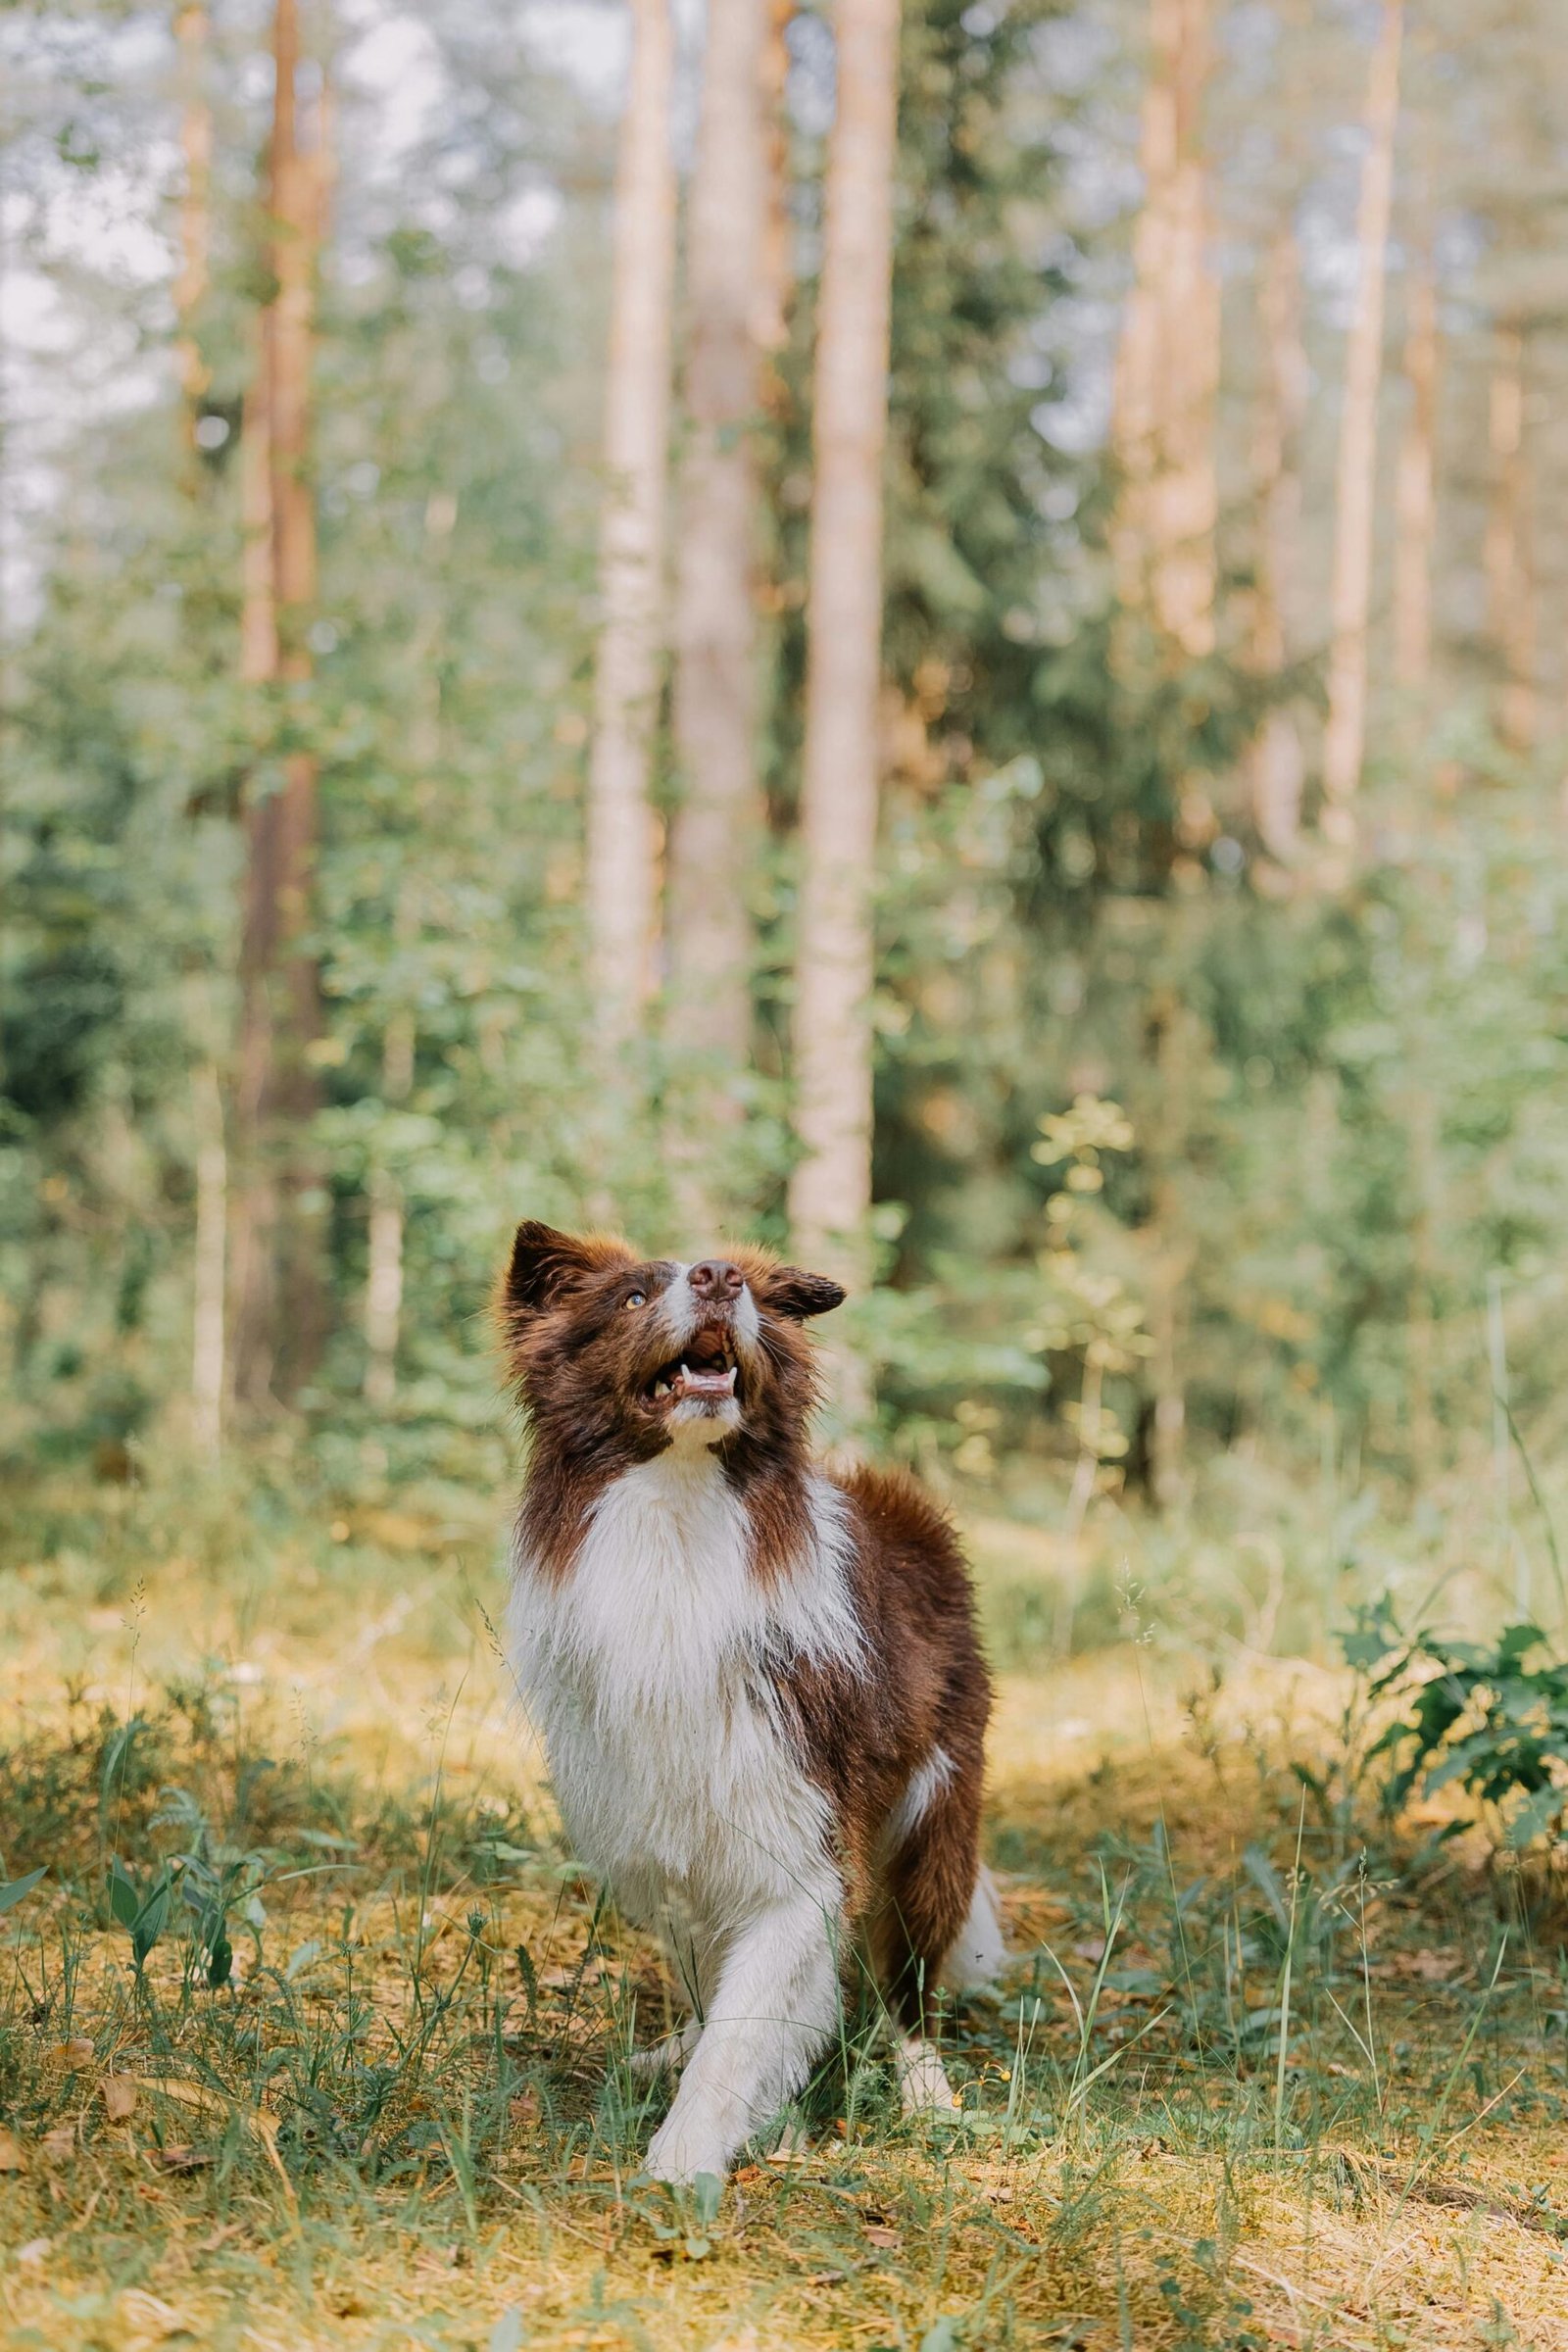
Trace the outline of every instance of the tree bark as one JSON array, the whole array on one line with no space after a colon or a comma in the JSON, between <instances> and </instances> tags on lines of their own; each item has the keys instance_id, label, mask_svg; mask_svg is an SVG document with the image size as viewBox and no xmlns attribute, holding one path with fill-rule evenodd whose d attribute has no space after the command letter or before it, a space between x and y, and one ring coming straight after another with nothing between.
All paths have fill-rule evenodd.
<instances>
[{"instance_id":1,"label":"tree bark","mask_svg":"<svg viewBox=\"0 0 1568 2352\"><path fill-rule=\"evenodd\" d=\"M175 351L176 370L183 401L183 425L191 448L200 402L211 378L195 332L195 319L210 284L210 210L213 122L206 80L209 24L206 7L189 0L176 11L174 27L179 50L181 93L181 147L185 170L179 210L180 259L173 291L177 327Z\"/></svg>"},{"instance_id":2,"label":"tree bark","mask_svg":"<svg viewBox=\"0 0 1568 2352\"><path fill-rule=\"evenodd\" d=\"M899 47L899 0L840 0L837 101L828 159L813 397L814 466L808 612L808 637L802 813L802 862L794 1042L800 1157L788 1193L794 1248L825 1270L857 1280L865 1271L872 1146L872 884L878 803L878 718L882 605L883 458L886 439Z\"/></svg>"},{"instance_id":3,"label":"tree bark","mask_svg":"<svg viewBox=\"0 0 1568 2352\"><path fill-rule=\"evenodd\" d=\"M1525 430L1526 342L1519 324L1510 319L1499 328L1489 397L1489 437L1493 475L1485 553L1490 633L1502 678L1496 702L1498 733L1511 750L1524 751L1533 744L1536 728L1536 658L1535 588L1530 545Z\"/></svg>"},{"instance_id":4,"label":"tree bark","mask_svg":"<svg viewBox=\"0 0 1568 2352\"><path fill-rule=\"evenodd\" d=\"M193 1073L196 1200L193 1258L192 1373L192 1425L198 1447L213 1460L220 1451L226 1394L225 1319L226 1307L226 1236L228 1205L228 1169L221 1090L216 1064L204 1059Z\"/></svg>"},{"instance_id":5,"label":"tree bark","mask_svg":"<svg viewBox=\"0 0 1568 2352\"><path fill-rule=\"evenodd\" d=\"M1367 151L1363 165L1357 221L1358 280L1347 354L1346 385L1339 442L1331 600L1331 646L1323 770L1325 838L1343 851L1356 838L1352 804L1360 783L1366 737L1369 616L1372 568L1377 416L1382 375L1387 257L1392 205L1395 138L1398 112L1403 0L1384 0L1381 28L1370 71L1366 110Z\"/></svg>"},{"instance_id":6,"label":"tree bark","mask_svg":"<svg viewBox=\"0 0 1568 2352\"><path fill-rule=\"evenodd\" d=\"M254 457L245 483L253 529L267 507L265 569L258 539L249 541L241 661L248 678L276 688L280 742L267 777L254 777L246 816L247 868L240 962L241 1009L235 1125L242 1188L235 1223L234 1393L252 1408L288 1396L311 1369L325 1332L319 1192L307 1139L318 1092L310 1053L319 1025L318 974L308 945L316 847L316 764L312 752L287 740L291 710L312 672L307 628L317 581L314 496L310 473L310 391L314 289L326 189L326 119L323 93L312 147L300 144L296 88L300 55L297 0L275 0L273 47L275 78L269 198L272 297L261 321L262 379L249 409L265 414L266 485Z\"/></svg>"},{"instance_id":7,"label":"tree bark","mask_svg":"<svg viewBox=\"0 0 1568 2352\"><path fill-rule=\"evenodd\" d=\"M1435 491L1439 349L1435 273L1431 252L1427 249L1416 259L1408 281L1403 365L1409 397L1396 467L1396 529L1394 596L1395 667L1397 681L1414 699L1424 695L1430 681L1432 647L1432 569L1436 520Z\"/></svg>"},{"instance_id":8,"label":"tree bark","mask_svg":"<svg viewBox=\"0 0 1568 2352\"><path fill-rule=\"evenodd\" d=\"M1263 375L1254 448L1254 476L1258 513L1258 536L1250 651L1253 668L1260 677L1277 678L1289 661L1288 615L1293 601L1299 559L1301 493L1299 439L1306 410L1307 367L1301 332L1299 268L1293 229L1286 223L1272 239L1265 260L1259 298ZM1259 837L1276 857L1289 860L1298 847L1304 761L1299 726L1294 710L1277 703L1269 708L1250 753L1251 799Z\"/></svg>"},{"instance_id":9,"label":"tree bark","mask_svg":"<svg viewBox=\"0 0 1568 2352\"><path fill-rule=\"evenodd\" d=\"M669 140L673 39L667 0L633 0L634 40L630 86L621 128L615 198L611 334L605 423L606 491L601 539L601 621L587 823L587 886L591 977L599 1043L612 1056L639 1031L650 990L656 908L656 850L649 781L660 701L675 231L675 186Z\"/></svg>"},{"instance_id":10,"label":"tree bark","mask_svg":"<svg viewBox=\"0 0 1568 2352\"><path fill-rule=\"evenodd\" d=\"M1219 290L1209 263L1206 177L1201 139L1201 111L1208 71L1208 0L1152 0L1152 65L1144 105L1141 149L1146 194L1134 240L1134 276L1117 363L1112 432L1122 481L1113 545L1119 600L1127 610L1147 612L1157 633L1183 656L1201 658L1214 644L1216 485L1212 441L1219 364Z\"/></svg>"},{"instance_id":11,"label":"tree bark","mask_svg":"<svg viewBox=\"0 0 1568 2352\"><path fill-rule=\"evenodd\" d=\"M759 288L762 253L763 151L760 100L765 0L726 0L710 9L700 125L688 225L689 355L686 381L687 456L683 471L675 623L674 725L680 789L666 858L669 1035L696 1081L670 1136L687 1221L711 1213L702 1174L714 1131L738 1118L751 1043L749 879L760 817L757 763L757 492L754 431L760 405Z\"/></svg>"}]
</instances>

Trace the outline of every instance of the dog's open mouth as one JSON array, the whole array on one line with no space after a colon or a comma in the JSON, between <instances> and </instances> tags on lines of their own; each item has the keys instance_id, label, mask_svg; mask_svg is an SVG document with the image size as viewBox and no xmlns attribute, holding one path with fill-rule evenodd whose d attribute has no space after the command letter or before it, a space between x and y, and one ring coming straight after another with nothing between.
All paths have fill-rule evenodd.
<instances>
[{"instance_id":1,"label":"dog's open mouth","mask_svg":"<svg viewBox=\"0 0 1568 2352\"><path fill-rule=\"evenodd\" d=\"M662 1365L644 1389L645 1398L659 1410L669 1410L679 1403L692 1400L715 1407L739 1396L739 1370L723 1332L712 1328L694 1333L680 1355Z\"/></svg>"}]
</instances>

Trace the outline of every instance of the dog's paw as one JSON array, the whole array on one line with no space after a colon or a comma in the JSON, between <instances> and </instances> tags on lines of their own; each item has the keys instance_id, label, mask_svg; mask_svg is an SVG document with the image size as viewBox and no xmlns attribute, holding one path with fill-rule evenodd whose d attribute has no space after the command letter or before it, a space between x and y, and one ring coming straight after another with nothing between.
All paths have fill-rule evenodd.
<instances>
[{"instance_id":1,"label":"dog's paw","mask_svg":"<svg viewBox=\"0 0 1568 2352\"><path fill-rule=\"evenodd\" d=\"M722 2138L697 2119L684 2119L674 2109L650 2143L644 2168L653 2180L678 2186L690 2186L705 2173L722 2181L727 2175L729 2152Z\"/></svg>"},{"instance_id":2,"label":"dog's paw","mask_svg":"<svg viewBox=\"0 0 1568 2352\"><path fill-rule=\"evenodd\" d=\"M900 2036L896 2065L903 2113L907 2116L956 2111L959 2103L954 2092L937 2050L928 2042L912 2036Z\"/></svg>"}]
</instances>

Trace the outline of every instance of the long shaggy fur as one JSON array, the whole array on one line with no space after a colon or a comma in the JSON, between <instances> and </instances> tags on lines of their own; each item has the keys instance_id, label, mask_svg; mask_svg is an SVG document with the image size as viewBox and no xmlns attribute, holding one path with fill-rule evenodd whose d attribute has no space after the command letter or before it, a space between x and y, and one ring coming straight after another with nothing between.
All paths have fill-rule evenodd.
<instances>
[{"instance_id":1,"label":"long shaggy fur","mask_svg":"<svg viewBox=\"0 0 1568 2352\"><path fill-rule=\"evenodd\" d=\"M838 1479L812 1463L807 1436L816 1389L807 1319L840 1302L839 1287L749 1249L696 1265L641 1258L622 1241L519 1227L499 1306L511 1376L529 1424L528 1471L516 1527L510 1636L519 1684L542 1734L567 1833L627 1912L662 1932L693 2005L695 2026L654 2063L686 2062L680 2091L648 2155L656 2177L719 2173L799 2085L835 2030L840 1965L853 1937L873 1959L901 2033L900 2075L910 2101L950 2100L936 2052L920 2041L933 1990L992 1975L1002 1956L995 1903L977 1849L989 1692L965 1565L950 1523L909 1479L861 1469Z\"/></svg>"}]
</instances>

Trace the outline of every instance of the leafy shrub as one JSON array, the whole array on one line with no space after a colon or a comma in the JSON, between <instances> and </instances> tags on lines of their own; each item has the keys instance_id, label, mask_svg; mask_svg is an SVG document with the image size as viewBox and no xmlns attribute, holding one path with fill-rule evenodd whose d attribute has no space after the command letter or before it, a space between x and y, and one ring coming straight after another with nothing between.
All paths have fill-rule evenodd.
<instances>
[{"instance_id":1,"label":"leafy shrub","mask_svg":"<svg viewBox=\"0 0 1568 2352\"><path fill-rule=\"evenodd\" d=\"M1367 1679L1368 1698L1396 1703L1398 1711L1368 1750L1368 1761L1387 1756L1395 1766L1384 1788L1384 1803L1395 1812L1415 1792L1427 1797L1455 1783L1491 1812L1504 1843L1515 1850L1562 1838L1568 1803L1568 1662L1554 1657L1543 1629L1529 1622L1509 1625L1491 1645L1445 1639L1427 1628L1404 1636L1386 1597L1359 1610L1342 1644L1347 1661Z\"/></svg>"}]
</instances>

